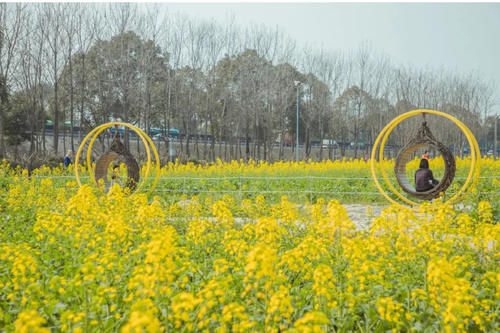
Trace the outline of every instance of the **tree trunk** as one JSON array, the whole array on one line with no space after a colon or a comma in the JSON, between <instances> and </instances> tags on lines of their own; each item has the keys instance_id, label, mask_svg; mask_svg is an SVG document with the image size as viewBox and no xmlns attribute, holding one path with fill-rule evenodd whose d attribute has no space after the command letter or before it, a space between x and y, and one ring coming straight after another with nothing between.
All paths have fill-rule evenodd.
<instances>
[{"instance_id":1,"label":"tree trunk","mask_svg":"<svg viewBox=\"0 0 500 333\"><path fill-rule=\"evenodd\" d=\"M5 156L5 149L4 130L4 122L5 120L4 115L4 111L6 108L6 97L0 97L0 147L0 158L4 158Z\"/></svg>"},{"instance_id":2,"label":"tree trunk","mask_svg":"<svg viewBox=\"0 0 500 333\"><path fill-rule=\"evenodd\" d=\"M54 52L54 107L54 125L53 142L54 142L53 146L55 155L59 154L58 153L58 149L59 129L59 118L58 97L58 87L57 66L57 52Z\"/></svg>"},{"instance_id":3,"label":"tree trunk","mask_svg":"<svg viewBox=\"0 0 500 333\"><path fill-rule=\"evenodd\" d=\"M186 140L185 146L186 156L188 160L190 157L190 150L189 146L190 142L190 134L189 127L186 123L186 121L183 121L184 123L185 136Z\"/></svg>"},{"instance_id":4,"label":"tree trunk","mask_svg":"<svg viewBox=\"0 0 500 333\"><path fill-rule=\"evenodd\" d=\"M248 161L250 157L250 144L249 139L250 141L249 132L249 123L250 121L248 117L248 111L247 113L246 130L246 160ZM241 151L240 154L241 156Z\"/></svg>"},{"instance_id":5,"label":"tree trunk","mask_svg":"<svg viewBox=\"0 0 500 333\"><path fill-rule=\"evenodd\" d=\"M66 128L64 122L63 125L63 134L62 132L63 136L63 154L65 154L66 150Z\"/></svg>"},{"instance_id":6,"label":"tree trunk","mask_svg":"<svg viewBox=\"0 0 500 333\"><path fill-rule=\"evenodd\" d=\"M35 129L37 118L36 112L37 114L36 101L33 95L32 99L32 103L31 107L35 114L34 117L34 119L31 119L30 124L30 155L32 155L35 151Z\"/></svg>"},{"instance_id":7,"label":"tree trunk","mask_svg":"<svg viewBox=\"0 0 500 333\"><path fill-rule=\"evenodd\" d=\"M310 130L308 126L306 126L305 141L305 147L306 159L309 159L310 157L311 150L310 137Z\"/></svg>"},{"instance_id":8,"label":"tree trunk","mask_svg":"<svg viewBox=\"0 0 500 333\"><path fill-rule=\"evenodd\" d=\"M263 160L267 160L267 138L265 132L266 134L266 131L264 127L264 132L263 149Z\"/></svg>"},{"instance_id":9,"label":"tree trunk","mask_svg":"<svg viewBox=\"0 0 500 333\"><path fill-rule=\"evenodd\" d=\"M45 154L47 152L46 145L46 131L45 120L46 119L42 118L42 145L43 153Z\"/></svg>"},{"instance_id":10,"label":"tree trunk","mask_svg":"<svg viewBox=\"0 0 500 333\"><path fill-rule=\"evenodd\" d=\"M284 123L283 115L280 111L280 121L279 119L280 127L280 133L279 152L279 160L283 160L284 146L284 138L285 134Z\"/></svg>"},{"instance_id":11,"label":"tree trunk","mask_svg":"<svg viewBox=\"0 0 500 333\"><path fill-rule=\"evenodd\" d=\"M225 139L224 144L224 161L227 161L227 142ZM219 151L222 149L220 149L221 147L221 142L219 142Z\"/></svg>"},{"instance_id":12,"label":"tree trunk","mask_svg":"<svg viewBox=\"0 0 500 333\"><path fill-rule=\"evenodd\" d=\"M321 162L323 159L323 141L325 138L325 133L323 125L321 122L321 119L319 119L320 133L320 138L319 142L320 146L319 159Z\"/></svg>"},{"instance_id":13,"label":"tree trunk","mask_svg":"<svg viewBox=\"0 0 500 333\"><path fill-rule=\"evenodd\" d=\"M124 97L123 100L123 121L126 123L130 122L129 121L129 112L128 95L128 91L125 91ZM129 132L128 128L126 127L125 126L124 133L124 142L126 149L130 151Z\"/></svg>"},{"instance_id":14,"label":"tree trunk","mask_svg":"<svg viewBox=\"0 0 500 333\"><path fill-rule=\"evenodd\" d=\"M354 158L357 158L358 148L358 128L356 124L354 132Z\"/></svg>"},{"instance_id":15,"label":"tree trunk","mask_svg":"<svg viewBox=\"0 0 500 333\"><path fill-rule=\"evenodd\" d=\"M203 158L206 162L207 159L208 149L208 128L206 120L205 123L205 134L204 147ZM211 120L211 112L210 113L209 102L209 95L207 91L206 107L206 111L209 119ZM212 122L210 120L211 127L213 127L212 124Z\"/></svg>"},{"instance_id":16,"label":"tree trunk","mask_svg":"<svg viewBox=\"0 0 500 333\"><path fill-rule=\"evenodd\" d=\"M137 158L139 159L141 158L141 154L140 143L139 135L136 135L136 139L137 151Z\"/></svg>"},{"instance_id":17,"label":"tree trunk","mask_svg":"<svg viewBox=\"0 0 500 333\"><path fill-rule=\"evenodd\" d=\"M85 83L86 85L85 78L85 53L82 53L82 68L81 87L81 91L80 112L79 133L79 141L81 142L83 138L82 134L83 126L84 113L84 109Z\"/></svg>"},{"instance_id":18,"label":"tree trunk","mask_svg":"<svg viewBox=\"0 0 500 333\"><path fill-rule=\"evenodd\" d=\"M196 129L195 142L196 159L199 161L200 160L199 143L199 134L198 129ZM196 127L198 128L198 123Z\"/></svg>"},{"instance_id":19,"label":"tree trunk","mask_svg":"<svg viewBox=\"0 0 500 333\"><path fill-rule=\"evenodd\" d=\"M70 121L71 143L70 141L71 146L71 150L74 154L75 149L74 146L74 137L73 133L74 112L73 108L74 106L74 91L73 82L72 61L72 53L71 40L70 42L69 52L69 56L70 88Z\"/></svg>"},{"instance_id":20,"label":"tree trunk","mask_svg":"<svg viewBox=\"0 0 500 333\"><path fill-rule=\"evenodd\" d=\"M213 125L212 113L209 117L210 117L211 131L211 138L210 155L211 161L215 161L215 141L216 135L215 128ZM219 150L219 156L220 154L220 148Z\"/></svg>"}]
</instances>

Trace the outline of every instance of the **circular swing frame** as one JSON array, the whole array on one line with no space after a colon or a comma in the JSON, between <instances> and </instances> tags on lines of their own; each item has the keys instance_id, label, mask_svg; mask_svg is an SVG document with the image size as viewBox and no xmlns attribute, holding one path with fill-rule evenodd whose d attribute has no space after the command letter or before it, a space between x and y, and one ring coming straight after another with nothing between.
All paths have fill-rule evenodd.
<instances>
[{"instance_id":1,"label":"circular swing frame","mask_svg":"<svg viewBox=\"0 0 500 333\"><path fill-rule=\"evenodd\" d=\"M480 151L476 139L472 133L461 121L450 115L440 111L425 109L419 109L402 114L395 118L384 127L375 141L372 150L370 162L370 168L372 177L379 192L390 202L399 206L410 207L419 205L419 203L411 200L400 193L389 180L387 173L382 164L384 160L384 148L390 134L399 123L406 119L422 114L431 114L443 117L452 121L464 133L471 148L471 166L466 180L462 187L450 198L445 201L451 204L461 201L465 195L467 195L474 186L480 173ZM388 193L383 189L377 177L376 170L377 154L378 149L378 164L384 180L392 194L396 195L405 204L402 204L390 197Z\"/></svg>"},{"instance_id":2,"label":"circular swing frame","mask_svg":"<svg viewBox=\"0 0 500 333\"><path fill-rule=\"evenodd\" d=\"M102 179L107 186L109 184L107 174L109 166L116 158L123 158L124 162L127 167L127 179L124 185L132 191L134 191L140 179L140 171L138 163L130 152L126 148L117 135L116 134L108 150L96 160L94 172L94 176L97 183Z\"/></svg>"},{"instance_id":3,"label":"circular swing frame","mask_svg":"<svg viewBox=\"0 0 500 333\"><path fill-rule=\"evenodd\" d=\"M424 112L424 121L418 131L416 136L407 143L399 152L395 161L394 171L396 175L396 180L403 191L412 196L422 200L430 200L439 197L440 193L445 191L451 184L455 175L456 169L456 165L454 156L448 147L436 140L427 125ZM445 172L438 184L429 190L421 192L417 192L415 188L409 183L406 171L406 166L409 161L413 159L414 152L429 145L434 147L440 152L445 164Z\"/></svg>"},{"instance_id":4,"label":"circular swing frame","mask_svg":"<svg viewBox=\"0 0 500 333\"><path fill-rule=\"evenodd\" d=\"M90 176L94 184L98 185L95 175L95 170L91 162L91 154L93 145L98 136L104 131L109 128L117 125L126 127L134 131L141 139L145 147L147 155L147 161L145 175L133 192L137 192L142 188L149 176L151 168L151 151L152 149L155 159L155 178L148 192L150 194L157 184L159 179L160 171L160 162L158 153L154 144L147 134L146 134L139 128L130 124L122 122L110 122L101 125L95 128L90 132L87 135L82 141L75 157L75 175L78 185L82 186L79 174L79 162L80 156L87 142L90 142L87 151L86 160Z\"/></svg>"}]
</instances>

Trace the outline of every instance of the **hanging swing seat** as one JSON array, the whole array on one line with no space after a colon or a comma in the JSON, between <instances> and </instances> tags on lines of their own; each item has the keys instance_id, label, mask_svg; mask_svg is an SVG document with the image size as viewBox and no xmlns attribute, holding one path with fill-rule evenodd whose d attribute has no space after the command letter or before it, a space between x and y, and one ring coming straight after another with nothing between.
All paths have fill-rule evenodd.
<instances>
[{"instance_id":1,"label":"hanging swing seat","mask_svg":"<svg viewBox=\"0 0 500 333\"><path fill-rule=\"evenodd\" d=\"M124 186L129 188L132 192L135 189L138 183L140 176L138 163L133 156L116 135L108 150L101 156L100 156L96 162L95 173L95 179L97 183L102 178L107 187L109 183L107 175L109 166L112 161L118 158L122 158L127 168L127 179Z\"/></svg>"},{"instance_id":2,"label":"hanging swing seat","mask_svg":"<svg viewBox=\"0 0 500 333\"><path fill-rule=\"evenodd\" d=\"M424 121L418 131L416 136L409 141L399 152L397 156L394 169L397 181L403 191L412 196L422 200L430 200L438 197L441 192L445 192L447 188L451 185L455 175L456 169L455 159L450 149L440 142L436 140L427 125L426 121ZM445 171L443 177L436 186L429 190L424 192L417 192L414 187L409 181L406 172L406 165L413 158L414 154L417 150L429 146L433 146L440 152L445 164Z\"/></svg>"}]
</instances>

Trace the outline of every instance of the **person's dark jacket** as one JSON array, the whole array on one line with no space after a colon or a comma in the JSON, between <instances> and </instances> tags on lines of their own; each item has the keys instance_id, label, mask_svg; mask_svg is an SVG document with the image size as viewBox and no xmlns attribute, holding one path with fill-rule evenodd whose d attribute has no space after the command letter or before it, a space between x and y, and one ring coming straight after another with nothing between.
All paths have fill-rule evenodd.
<instances>
[{"instance_id":1,"label":"person's dark jacket","mask_svg":"<svg viewBox=\"0 0 500 333\"><path fill-rule=\"evenodd\" d=\"M69 156L65 156L64 159L63 163L64 167L68 167L72 162Z\"/></svg>"},{"instance_id":2,"label":"person's dark jacket","mask_svg":"<svg viewBox=\"0 0 500 333\"><path fill-rule=\"evenodd\" d=\"M433 188L438 182L438 181L434 179L433 174L431 170L426 168L419 168L415 173L415 188L417 192L424 192L429 190Z\"/></svg>"}]
</instances>

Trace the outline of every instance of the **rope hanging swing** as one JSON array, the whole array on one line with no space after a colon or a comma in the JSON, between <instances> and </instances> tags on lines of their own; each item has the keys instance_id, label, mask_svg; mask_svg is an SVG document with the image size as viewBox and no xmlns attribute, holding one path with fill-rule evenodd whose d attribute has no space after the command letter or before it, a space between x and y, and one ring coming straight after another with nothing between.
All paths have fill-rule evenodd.
<instances>
[{"instance_id":1,"label":"rope hanging swing","mask_svg":"<svg viewBox=\"0 0 500 333\"><path fill-rule=\"evenodd\" d=\"M98 182L101 178L107 186L108 184L107 172L111 162L117 158L122 157L127 168L127 179L124 186L129 188L131 191L135 190L140 177L139 172L139 167L137 162L131 153L126 148L117 135L116 134L108 150L101 156L100 156L96 162L95 173L95 180Z\"/></svg>"},{"instance_id":2,"label":"rope hanging swing","mask_svg":"<svg viewBox=\"0 0 500 333\"><path fill-rule=\"evenodd\" d=\"M412 196L424 200L429 200L438 197L440 193L445 191L451 184L454 178L456 170L455 158L449 148L435 139L429 128L425 119L425 114L424 114L424 119L415 137L410 140L398 153L396 160L394 169L397 181L403 191ZM413 157L413 153L419 149L429 146L433 146L440 152L445 164L445 171L443 177L436 186L429 190L424 192L417 192L414 187L410 183L406 174L406 165Z\"/></svg>"}]
</instances>

